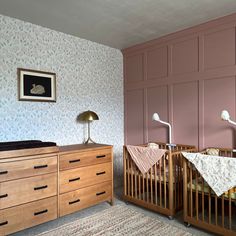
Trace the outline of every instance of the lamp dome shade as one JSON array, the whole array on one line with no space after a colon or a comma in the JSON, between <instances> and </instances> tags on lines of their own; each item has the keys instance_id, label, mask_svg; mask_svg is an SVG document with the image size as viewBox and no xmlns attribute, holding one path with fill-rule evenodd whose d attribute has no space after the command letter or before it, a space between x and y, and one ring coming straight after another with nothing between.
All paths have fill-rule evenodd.
<instances>
[{"instance_id":1,"label":"lamp dome shade","mask_svg":"<svg viewBox=\"0 0 236 236\"><path fill-rule=\"evenodd\" d=\"M94 112L89 110L87 111L86 111L82 113L78 116L79 120L84 121L88 121L99 120L99 118L97 114Z\"/></svg>"},{"instance_id":2,"label":"lamp dome shade","mask_svg":"<svg viewBox=\"0 0 236 236\"><path fill-rule=\"evenodd\" d=\"M157 114L159 113L154 113L152 117L152 120L157 121L161 120L160 119L159 115Z\"/></svg>"},{"instance_id":3,"label":"lamp dome shade","mask_svg":"<svg viewBox=\"0 0 236 236\"><path fill-rule=\"evenodd\" d=\"M221 119L227 121L230 119L230 116L228 111L224 110L221 112Z\"/></svg>"}]
</instances>

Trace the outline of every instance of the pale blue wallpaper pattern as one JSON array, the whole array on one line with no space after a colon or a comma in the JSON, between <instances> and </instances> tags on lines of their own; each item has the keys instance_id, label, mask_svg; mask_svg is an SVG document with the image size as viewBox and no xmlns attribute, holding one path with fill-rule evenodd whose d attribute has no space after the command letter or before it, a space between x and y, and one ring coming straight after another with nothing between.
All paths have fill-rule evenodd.
<instances>
[{"instance_id":1,"label":"pale blue wallpaper pattern","mask_svg":"<svg viewBox=\"0 0 236 236\"><path fill-rule=\"evenodd\" d=\"M76 122L76 118L79 113L89 109L94 111L99 115L100 121L94 121L91 125L91 136L97 142L110 144L114 145L114 165L116 174L122 172L122 147L124 138L123 123L124 118L123 105L123 59L120 51L106 46L55 31L8 17L0 15L0 142L14 140L38 139L46 141L53 141L60 145L82 143L85 136L85 126ZM56 79L57 99L56 103L18 101L17 72L18 67L23 68L47 71L56 73Z\"/></svg>"}]
</instances>

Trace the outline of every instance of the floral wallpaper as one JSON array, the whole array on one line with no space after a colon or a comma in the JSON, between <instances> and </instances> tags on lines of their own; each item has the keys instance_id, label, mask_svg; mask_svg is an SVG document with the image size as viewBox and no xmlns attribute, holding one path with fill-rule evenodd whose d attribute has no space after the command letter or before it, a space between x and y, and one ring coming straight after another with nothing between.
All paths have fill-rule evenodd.
<instances>
[{"instance_id":1,"label":"floral wallpaper","mask_svg":"<svg viewBox=\"0 0 236 236\"><path fill-rule=\"evenodd\" d=\"M76 120L78 114L86 110L91 110L96 112L99 116L99 121L94 121L91 125L91 136L97 143L105 143L114 145L114 169L116 174L121 175L122 171L122 151L124 131L123 124L124 117L123 100L123 61L122 54L119 50L42 27L1 15L0 16L0 142L16 140L39 139L45 141L53 141L60 145L82 143L85 139L87 128L84 124L78 123ZM57 99L56 103L18 101L17 68L22 68L46 71L56 73L56 85Z\"/></svg>"}]
</instances>

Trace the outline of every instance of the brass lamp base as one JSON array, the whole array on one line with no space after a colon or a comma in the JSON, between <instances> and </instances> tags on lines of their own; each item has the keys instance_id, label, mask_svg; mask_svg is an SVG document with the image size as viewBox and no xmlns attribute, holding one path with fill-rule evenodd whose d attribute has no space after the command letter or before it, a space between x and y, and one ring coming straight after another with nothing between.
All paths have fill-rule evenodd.
<instances>
[{"instance_id":1,"label":"brass lamp base","mask_svg":"<svg viewBox=\"0 0 236 236\"><path fill-rule=\"evenodd\" d=\"M91 138L90 135L90 122L92 121L88 121L88 138L84 143L84 144L95 143Z\"/></svg>"},{"instance_id":2,"label":"brass lamp base","mask_svg":"<svg viewBox=\"0 0 236 236\"><path fill-rule=\"evenodd\" d=\"M92 143L96 144L96 142L94 142L90 137L83 143L86 144Z\"/></svg>"}]
</instances>

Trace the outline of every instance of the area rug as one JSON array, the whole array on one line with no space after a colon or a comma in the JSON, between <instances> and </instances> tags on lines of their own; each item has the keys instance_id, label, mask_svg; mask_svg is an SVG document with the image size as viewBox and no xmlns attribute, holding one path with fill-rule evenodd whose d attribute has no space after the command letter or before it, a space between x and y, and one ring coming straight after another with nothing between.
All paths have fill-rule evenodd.
<instances>
[{"instance_id":1,"label":"area rug","mask_svg":"<svg viewBox=\"0 0 236 236\"><path fill-rule=\"evenodd\" d=\"M116 205L91 216L80 219L68 224L66 224L55 229L39 234L41 236L99 236L103 235L108 236L125 236L123 235L132 236L138 236L143 235L154 236L167 236L171 235L178 236L188 236L193 235L183 230L163 222L156 218L147 216L132 209L126 206L122 205Z\"/></svg>"}]
</instances>

